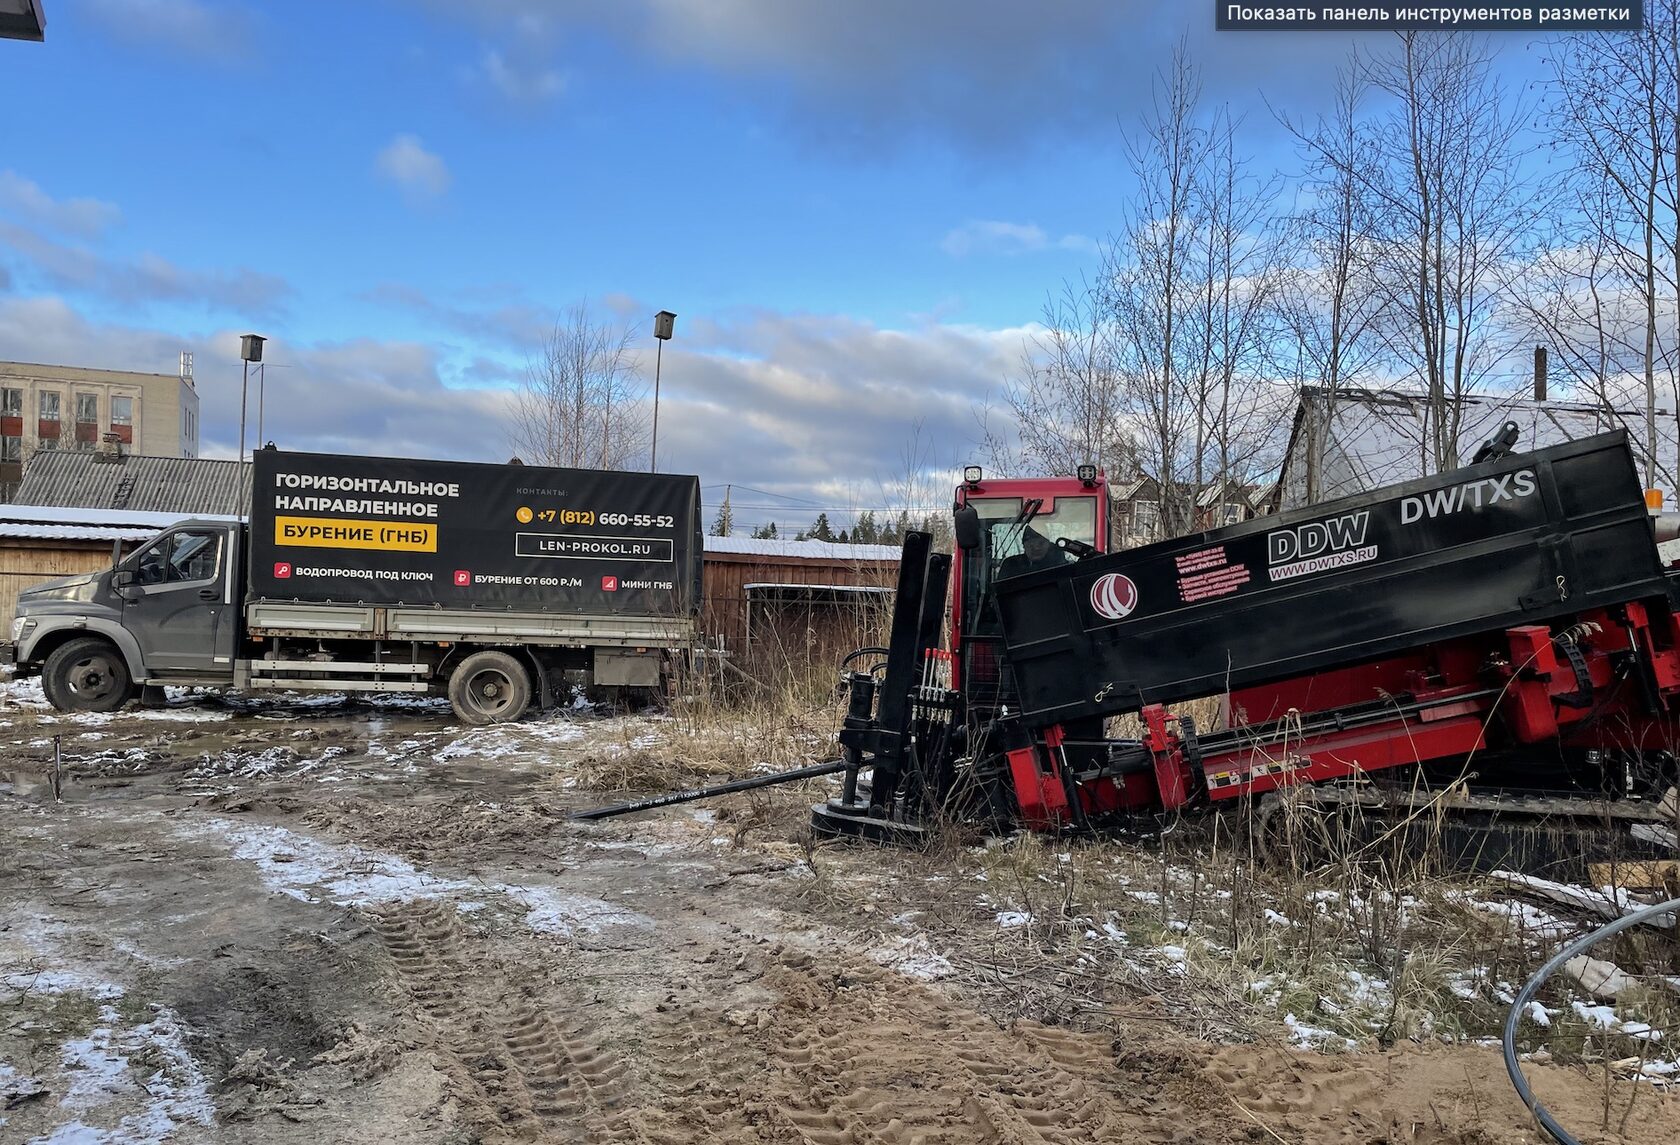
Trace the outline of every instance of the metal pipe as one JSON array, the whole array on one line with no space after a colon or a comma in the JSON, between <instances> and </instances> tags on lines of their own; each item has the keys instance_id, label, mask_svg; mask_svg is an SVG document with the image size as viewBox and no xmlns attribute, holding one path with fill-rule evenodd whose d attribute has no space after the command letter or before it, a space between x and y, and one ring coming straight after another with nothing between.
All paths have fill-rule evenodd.
<instances>
[{"instance_id":1,"label":"metal pipe","mask_svg":"<svg viewBox=\"0 0 1680 1145\"><path fill-rule=\"evenodd\" d=\"M569 818L573 820L591 820L605 818L737 792L751 790L834 774L845 770L849 765L843 760L837 759L784 772L738 780L709 787L681 791L634 802L575 812Z\"/></svg>"},{"instance_id":2,"label":"metal pipe","mask_svg":"<svg viewBox=\"0 0 1680 1145\"><path fill-rule=\"evenodd\" d=\"M1660 915L1680 911L1680 897L1636 911L1595 930L1561 950L1527 981L1517 995L1508 1014L1502 1037L1503 1056L1508 1074L1519 1096L1548 1134L1563 1145L1580 1145L1579 1141L1559 1124L1545 1107L1536 1099L1521 1070L1515 1049L1515 1036L1519 1022L1528 1005L1549 977L1573 958L1607 938Z\"/></svg>"}]
</instances>

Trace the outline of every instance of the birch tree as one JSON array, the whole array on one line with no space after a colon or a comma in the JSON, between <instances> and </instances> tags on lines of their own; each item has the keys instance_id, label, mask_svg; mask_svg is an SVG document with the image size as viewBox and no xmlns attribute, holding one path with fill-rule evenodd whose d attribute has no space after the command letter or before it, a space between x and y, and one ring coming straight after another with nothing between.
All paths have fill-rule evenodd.
<instances>
[{"instance_id":1,"label":"birch tree","mask_svg":"<svg viewBox=\"0 0 1680 1145\"><path fill-rule=\"evenodd\" d=\"M635 330L595 321L586 302L574 305L562 313L543 342L528 359L524 375L512 399L511 438L516 451L533 463L574 468L628 469L643 463L648 435L646 392L634 350Z\"/></svg>"}]
</instances>

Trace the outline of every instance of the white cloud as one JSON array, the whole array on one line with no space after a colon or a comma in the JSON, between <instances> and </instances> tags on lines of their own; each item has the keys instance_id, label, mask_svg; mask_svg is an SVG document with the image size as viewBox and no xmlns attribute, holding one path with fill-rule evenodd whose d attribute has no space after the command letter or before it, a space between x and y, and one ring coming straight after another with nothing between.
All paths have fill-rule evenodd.
<instances>
[{"instance_id":1,"label":"white cloud","mask_svg":"<svg viewBox=\"0 0 1680 1145\"><path fill-rule=\"evenodd\" d=\"M0 172L0 209L24 220L59 231L86 237L97 235L116 223L122 214L115 204L91 198L75 198L55 200L36 183L9 170Z\"/></svg>"},{"instance_id":2,"label":"white cloud","mask_svg":"<svg viewBox=\"0 0 1680 1145\"><path fill-rule=\"evenodd\" d=\"M1215 33L1211 21L1185 20L1186 4L1146 0L1059 0L1051 4L991 4L978 8L969 0L774 0L619 0L611 5L589 0L409 0L435 13L452 31L475 22L488 43L512 44L557 58L568 35L577 29L667 65L703 72L740 87L767 116L783 115L794 137L828 151L844 146L877 157L883 148L923 135L973 150L1030 149L1065 135L1113 137L1117 112L1147 104L1152 79L1179 39L1188 36L1211 100L1252 101L1260 86L1281 106L1322 102L1329 80L1359 36L1315 33ZM1250 120L1254 131L1269 129L1269 116Z\"/></svg>"},{"instance_id":3,"label":"white cloud","mask_svg":"<svg viewBox=\"0 0 1680 1145\"><path fill-rule=\"evenodd\" d=\"M495 89L512 102L520 104L539 104L558 97L565 91L566 79L559 70L539 60L527 59L513 59L496 49L486 48L481 58L481 68L485 77Z\"/></svg>"},{"instance_id":4,"label":"white cloud","mask_svg":"<svg viewBox=\"0 0 1680 1145\"><path fill-rule=\"evenodd\" d=\"M416 198L441 196L448 188L452 178L441 156L425 149L420 139L414 135L405 133L398 135L377 154L376 165L381 173L401 188L405 194Z\"/></svg>"},{"instance_id":5,"label":"white cloud","mask_svg":"<svg viewBox=\"0 0 1680 1145\"><path fill-rule=\"evenodd\" d=\"M64 289L111 299L134 307L162 301L200 302L208 310L267 317L281 312L292 291L288 282L278 276L241 267L225 271L184 268L156 254L144 253L131 260L106 256L86 247L62 243L27 228L0 222L0 251L14 255L12 269L20 281L53 290Z\"/></svg>"},{"instance_id":6,"label":"white cloud","mask_svg":"<svg viewBox=\"0 0 1680 1145\"><path fill-rule=\"evenodd\" d=\"M125 40L161 45L175 51L215 61L230 62L243 60L254 54L256 24L254 15L245 5L229 0L215 0L214 4L198 0L82 0L92 21Z\"/></svg>"},{"instance_id":7,"label":"white cloud","mask_svg":"<svg viewBox=\"0 0 1680 1145\"><path fill-rule=\"evenodd\" d=\"M1057 250L1091 253L1098 249L1095 241L1085 235L1073 234L1052 237L1035 223L1024 224L993 220L971 220L947 233L941 244L943 250L954 257L963 257L971 254L988 255L1017 255Z\"/></svg>"}]
</instances>

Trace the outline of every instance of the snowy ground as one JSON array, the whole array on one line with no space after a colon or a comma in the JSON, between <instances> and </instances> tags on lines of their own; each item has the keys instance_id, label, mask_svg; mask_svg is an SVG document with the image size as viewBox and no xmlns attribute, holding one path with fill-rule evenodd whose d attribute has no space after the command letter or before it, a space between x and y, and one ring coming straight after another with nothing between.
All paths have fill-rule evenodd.
<instances>
[{"instance_id":1,"label":"snowy ground","mask_svg":"<svg viewBox=\"0 0 1680 1145\"><path fill-rule=\"evenodd\" d=\"M538 1135L572 1115L542 1064L610 1053L648 1064L635 1085L584 1074L604 1136L622 1130L606 1111L628 1102L645 1137L662 1114L664 1022L680 1019L673 1047L706 1037L772 1057L833 1024L808 999L884 973L903 1008L960 1006L1031 1042L993 1048L1035 1062L1031 1028L1059 1027L1099 1048L1070 1075L1099 1095L1122 1092L1104 1031L1127 1020L1174 1044L1246 1043L1274 1047L1330 1079L1379 1054L1398 1044L1475 1054L1453 1069L1498 1079L1497 1057L1487 1047L1524 977L1560 943L1592 926L1588 915L1501 883L1441 878L1401 887L1334 872L1287 880L1216 854L1140 843L1069 844L1022 836L924 854L809 846L800 825L819 784L580 827L568 810L621 797L591 787L674 760L678 778L726 764L741 774L808 761L786 756L814 740L809 726L696 730L682 718L606 716L583 707L501 728L459 729L442 701L224 698L171 691L168 707L73 719L51 711L35 682L0 682L0 853L17 856L0 881L0 1075L0 1142L134 1142L509 1139ZM1530 1010L1523 1043L1535 1070L1553 1069L1564 1101L1574 1075L1543 1063L1613 1055L1619 1074L1661 1085L1680 1075L1663 982L1646 978L1612 998L1564 982ZM923 1061L934 1086L981 1088L926 1112L953 1139L1018 1140L1009 1104L1031 1096L981 1081L960 1053L906 1036L905 1061ZM795 1140L771 1125L807 1124L793 1095L768 1122L709 1112L722 1139ZM1226 1073L1195 1074L1196 1087L1238 1095L1274 1064L1216 1055ZM1464 1140L1488 1130L1492 1092L1464 1104ZM1314 1140L1305 1105L1277 1114ZM1624 892L1573 888L1614 910ZM1125 1098L1108 1096L1113 1127L1131 1115ZM55 752L62 768L62 802L52 796ZM805 1077L807 1096L841 1080ZM853 1116L834 1131L867 1138ZM940 1008L934 1026L967 1021Z\"/></svg>"}]
</instances>

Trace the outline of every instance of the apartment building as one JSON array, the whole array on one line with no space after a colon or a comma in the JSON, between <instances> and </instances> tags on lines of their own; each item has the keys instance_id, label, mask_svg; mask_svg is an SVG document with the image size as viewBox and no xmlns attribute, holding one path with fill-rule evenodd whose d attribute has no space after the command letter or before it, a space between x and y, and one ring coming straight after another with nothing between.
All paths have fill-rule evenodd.
<instances>
[{"instance_id":1,"label":"apartment building","mask_svg":"<svg viewBox=\"0 0 1680 1145\"><path fill-rule=\"evenodd\" d=\"M192 354L183 354L181 370L175 375L0 361L0 491L9 494L21 478L23 462L39 450L94 451L107 438L120 444L122 451L162 457L197 457L199 446L199 397L192 378Z\"/></svg>"}]
</instances>

